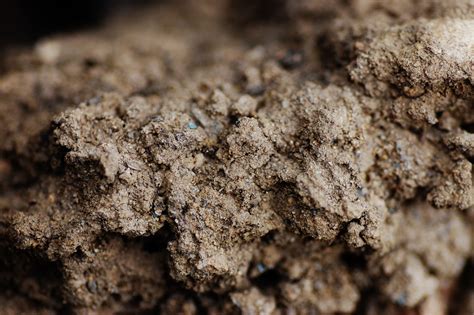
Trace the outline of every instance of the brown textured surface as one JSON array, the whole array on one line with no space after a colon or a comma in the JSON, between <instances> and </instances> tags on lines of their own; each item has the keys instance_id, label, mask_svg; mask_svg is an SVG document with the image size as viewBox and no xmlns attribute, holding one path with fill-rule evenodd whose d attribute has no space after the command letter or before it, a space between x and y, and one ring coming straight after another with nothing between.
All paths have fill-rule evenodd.
<instances>
[{"instance_id":1,"label":"brown textured surface","mask_svg":"<svg viewBox=\"0 0 474 315\"><path fill-rule=\"evenodd\" d=\"M234 1L188 1L182 0L112 19L102 29L45 39L33 49L7 54L0 80L0 297L6 314L27 313L50 314L68 312L83 314L146 313L181 314L329 314L344 313L375 314L444 314L449 310L472 313L469 263L473 254L474 191L472 175L474 107L474 2L467 0L450 1L424 0L412 6L411 1L299 1L259 2L253 6Z\"/></svg>"}]
</instances>

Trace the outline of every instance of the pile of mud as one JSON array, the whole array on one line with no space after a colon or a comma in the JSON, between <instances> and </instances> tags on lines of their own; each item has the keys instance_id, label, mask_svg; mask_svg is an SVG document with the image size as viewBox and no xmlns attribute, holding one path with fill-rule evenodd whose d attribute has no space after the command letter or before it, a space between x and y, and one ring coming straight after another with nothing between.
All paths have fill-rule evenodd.
<instances>
[{"instance_id":1,"label":"pile of mud","mask_svg":"<svg viewBox=\"0 0 474 315\"><path fill-rule=\"evenodd\" d=\"M327 1L199 1L183 0L162 3L145 10L112 18L100 29L45 39L29 50L12 51L1 60L0 91L0 296L1 314L268 314L470 314L474 312L473 266L474 196L472 162L474 158L474 0L379 1L375 0Z\"/></svg>"}]
</instances>

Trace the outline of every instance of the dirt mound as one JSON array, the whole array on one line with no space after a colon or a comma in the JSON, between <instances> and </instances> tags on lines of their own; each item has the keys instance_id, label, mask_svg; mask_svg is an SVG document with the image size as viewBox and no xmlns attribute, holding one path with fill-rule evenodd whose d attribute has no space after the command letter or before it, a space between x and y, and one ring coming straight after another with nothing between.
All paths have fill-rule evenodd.
<instances>
[{"instance_id":1,"label":"dirt mound","mask_svg":"<svg viewBox=\"0 0 474 315\"><path fill-rule=\"evenodd\" d=\"M165 2L131 14L115 16L101 29L44 39L33 49L7 53L0 79L0 287L5 314L29 313L48 314L69 312L81 314L143 313L184 314L352 314L437 314L473 312L472 277L474 198L472 162L474 157L474 3L470 0L444 1L373 1L369 0L325 1L190 1Z\"/></svg>"}]
</instances>

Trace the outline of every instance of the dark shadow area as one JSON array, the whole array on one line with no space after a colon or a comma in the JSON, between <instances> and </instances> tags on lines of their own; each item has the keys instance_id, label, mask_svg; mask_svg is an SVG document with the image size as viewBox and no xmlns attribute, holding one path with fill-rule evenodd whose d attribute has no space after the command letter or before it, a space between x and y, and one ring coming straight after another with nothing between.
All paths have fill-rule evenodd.
<instances>
[{"instance_id":1,"label":"dark shadow area","mask_svg":"<svg viewBox=\"0 0 474 315\"><path fill-rule=\"evenodd\" d=\"M454 315L462 313L463 309L469 302L470 295L474 294L474 262L472 261L468 261L463 271L459 277L458 282L454 291L450 298L450 301L448 310L448 314Z\"/></svg>"},{"instance_id":2,"label":"dark shadow area","mask_svg":"<svg viewBox=\"0 0 474 315\"><path fill-rule=\"evenodd\" d=\"M281 22L288 19L287 13L285 9L285 0L266 0L248 1L234 0L230 2L229 14L231 18L233 18L236 22L245 24L246 23L253 23L257 21L262 22L273 22L277 21Z\"/></svg>"},{"instance_id":3,"label":"dark shadow area","mask_svg":"<svg viewBox=\"0 0 474 315\"><path fill-rule=\"evenodd\" d=\"M56 33L69 32L97 26L104 20L106 16L115 10L129 6L133 7L149 3L158 0L93 0L71 1L49 0L38 1L30 0L4 0L0 2L0 50L12 45L27 45L32 43L42 37Z\"/></svg>"},{"instance_id":4,"label":"dark shadow area","mask_svg":"<svg viewBox=\"0 0 474 315\"><path fill-rule=\"evenodd\" d=\"M9 248L10 247L0 247L0 292L5 292L12 291L16 295L22 296L35 303L56 309L62 308L61 299L61 283L62 279L59 271L60 267L59 264L51 262L44 258L39 256L33 252L28 250L23 251Z\"/></svg>"}]
</instances>

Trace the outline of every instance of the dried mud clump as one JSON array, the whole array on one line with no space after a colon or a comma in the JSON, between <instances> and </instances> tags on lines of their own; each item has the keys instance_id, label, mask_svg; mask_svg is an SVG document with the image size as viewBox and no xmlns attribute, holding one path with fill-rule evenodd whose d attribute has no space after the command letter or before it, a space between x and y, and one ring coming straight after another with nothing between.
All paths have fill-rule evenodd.
<instances>
[{"instance_id":1,"label":"dried mud clump","mask_svg":"<svg viewBox=\"0 0 474 315\"><path fill-rule=\"evenodd\" d=\"M165 2L127 16L115 16L101 29L44 39L32 49L12 52L4 57L0 83L0 300L4 314L57 314L62 313L99 314L147 312L169 314L408 314L473 313L472 271L474 223L473 153L474 147L474 3L470 0L448 1L378 1L362 0L325 2L315 0L244 3L235 1L181 1Z\"/></svg>"}]
</instances>

